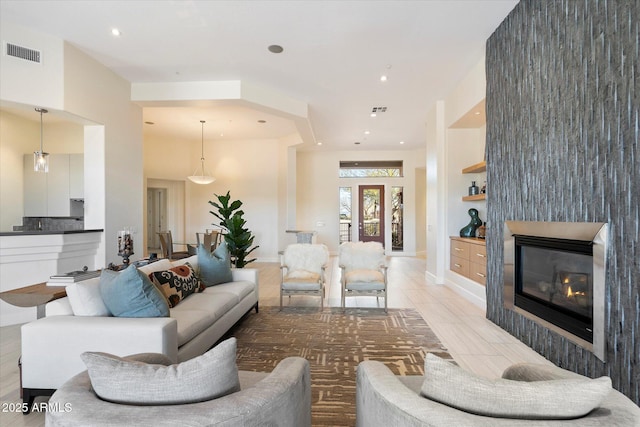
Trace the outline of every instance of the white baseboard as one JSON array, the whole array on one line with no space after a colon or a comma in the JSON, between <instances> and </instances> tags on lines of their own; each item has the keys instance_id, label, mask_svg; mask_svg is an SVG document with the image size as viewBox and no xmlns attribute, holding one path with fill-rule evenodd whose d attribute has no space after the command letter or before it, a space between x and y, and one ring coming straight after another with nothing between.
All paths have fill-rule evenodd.
<instances>
[{"instance_id":1,"label":"white baseboard","mask_svg":"<svg viewBox=\"0 0 640 427\"><path fill-rule=\"evenodd\" d=\"M442 282L438 280L438 277L429 271L425 271L425 279L428 283L433 285L442 284Z\"/></svg>"},{"instance_id":2,"label":"white baseboard","mask_svg":"<svg viewBox=\"0 0 640 427\"><path fill-rule=\"evenodd\" d=\"M447 271L445 281L445 285L475 305L486 311L486 291L485 287L476 282L470 280L451 271Z\"/></svg>"}]
</instances>

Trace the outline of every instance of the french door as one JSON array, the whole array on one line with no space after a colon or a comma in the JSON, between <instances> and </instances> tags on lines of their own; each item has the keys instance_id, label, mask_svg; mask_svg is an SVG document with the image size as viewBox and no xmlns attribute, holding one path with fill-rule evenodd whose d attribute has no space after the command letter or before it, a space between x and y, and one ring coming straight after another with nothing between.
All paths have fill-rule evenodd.
<instances>
[{"instance_id":1,"label":"french door","mask_svg":"<svg viewBox=\"0 0 640 427\"><path fill-rule=\"evenodd\" d=\"M371 241L380 242L384 247L384 226L385 222L384 213L384 185L361 185L359 188L359 205L360 209L359 216L359 240L364 242Z\"/></svg>"}]
</instances>

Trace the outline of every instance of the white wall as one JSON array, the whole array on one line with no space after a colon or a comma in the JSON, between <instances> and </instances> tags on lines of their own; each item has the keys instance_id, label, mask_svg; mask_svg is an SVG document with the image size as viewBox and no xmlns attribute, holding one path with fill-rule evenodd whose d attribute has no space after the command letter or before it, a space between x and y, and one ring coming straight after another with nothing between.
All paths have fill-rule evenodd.
<instances>
[{"instance_id":1,"label":"white wall","mask_svg":"<svg viewBox=\"0 0 640 427\"><path fill-rule=\"evenodd\" d=\"M416 254L419 256L426 256L426 235L427 237L426 220L427 216L426 211L427 198L426 181L426 168L417 168L415 176L416 211Z\"/></svg>"},{"instance_id":2,"label":"white wall","mask_svg":"<svg viewBox=\"0 0 640 427\"><path fill-rule=\"evenodd\" d=\"M65 44L64 54L65 58L65 110L103 126L103 141L99 139L99 129L94 129L93 136L98 138L92 141L85 140L85 228L104 228L104 244L99 255L104 258L106 263L113 262L119 263L123 260L117 256L117 231L125 227L132 227L136 233L143 230L143 193L144 184L142 162L143 149L142 126L142 109L130 101L130 83L69 44ZM134 253L143 253L143 237L134 235Z\"/></svg>"},{"instance_id":3,"label":"white wall","mask_svg":"<svg viewBox=\"0 0 640 427\"><path fill-rule=\"evenodd\" d=\"M484 159L485 137L485 126L477 129L448 129L447 134L447 168L449 172L447 183L447 192L449 196L446 206L447 213L446 220L446 227L448 235L453 236L459 235L459 230L469 224L471 218L468 213L469 209L473 208L478 210L479 216L485 222L487 218L485 201L462 201L462 197L468 195L468 188L473 180L480 189L486 178L486 173L462 174L462 169L480 162Z\"/></svg>"},{"instance_id":4,"label":"white wall","mask_svg":"<svg viewBox=\"0 0 640 427\"><path fill-rule=\"evenodd\" d=\"M41 51L41 63L35 63L1 54L0 59L0 92L2 100L62 110L64 103L64 44L62 40L3 21L0 26L0 40L32 49Z\"/></svg>"},{"instance_id":5,"label":"white wall","mask_svg":"<svg viewBox=\"0 0 640 427\"><path fill-rule=\"evenodd\" d=\"M484 182L484 174L462 175L461 169L484 160L485 128L465 129L455 129L451 126L484 99L486 87L485 62L483 57L469 72L450 94L435 104L426 118L427 128L426 146L427 182L427 279L435 283L449 285L478 305L483 306L484 293L480 285L449 271L449 255L450 247L449 236L458 234L461 228L468 224L470 218L467 212L470 208L478 209L481 218L486 219L486 202L462 202L461 198L467 194L472 179L477 178L477 184L481 187Z\"/></svg>"},{"instance_id":6,"label":"white wall","mask_svg":"<svg viewBox=\"0 0 640 427\"><path fill-rule=\"evenodd\" d=\"M427 252L426 275L428 281L439 284L444 283L445 265L444 251L447 243L446 216L446 133L444 121L444 113L445 105L444 101L438 101L430 111L426 119L426 179L427 205L426 209L427 215Z\"/></svg>"},{"instance_id":7,"label":"white wall","mask_svg":"<svg viewBox=\"0 0 640 427\"><path fill-rule=\"evenodd\" d=\"M385 185L386 223L386 243L387 253L391 254L391 187L396 186L404 187L404 249L403 254L414 255L416 251L416 199L415 172L416 168L424 168L424 160L426 156L424 150L412 151L310 151L297 153L297 229L317 231L316 242L326 244L332 253L336 253L339 245L339 187L352 187L354 208L353 222L357 223L357 185ZM352 160L402 160L404 164L404 178L370 178L366 179L350 178L339 178L339 162ZM352 229L357 232L357 226Z\"/></svg>"},{"instance_id":8,"label":"white wall","mask_svg":"<svg viewBox=\"0 0 640 427\"><path fill-rule=\"evenodd\" d=\"M130 102L130 84L74 47L59 40L43 34L10 24L2 22L0 35L2 40L42 51L43 65L35 68L33 64L3 56L0 71L0 91L1 101L37 106L67 112L77 117L87 119L84 131L85 173L85 229L105 229L95 256L95 268L103 267L109 262L122 261L117 255L116 231L124 226L131 226L139 230L142 226L143 191L142 162L142 118L141 109ZM55 268L44 265L38 271L38 281L44 281L52 274L58 273ZM15 283L2 283L8 289L24 285L17 277ZM142 242L139 238L135 240L135 252L142 253ZM2 311L3 317L8 307L3 306Z\"/></svg>"}]
</instances>

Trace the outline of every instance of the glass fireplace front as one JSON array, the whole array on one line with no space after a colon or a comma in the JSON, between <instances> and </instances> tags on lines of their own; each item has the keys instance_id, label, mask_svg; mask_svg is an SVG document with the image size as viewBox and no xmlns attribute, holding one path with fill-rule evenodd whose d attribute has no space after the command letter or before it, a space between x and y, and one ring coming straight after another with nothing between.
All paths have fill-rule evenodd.
<instances>
[{"instance_id":1,"label":"glass fireplace front","mask_svg":"<svg viewBox=\"0 0 640 427\"><path fill-rule=\"evenodd\" d=\"M588 341L593 343L593 246L591 241L572 240L531 236L515 235L515 301L515 305Z\"/></svg>"}]
</instances>

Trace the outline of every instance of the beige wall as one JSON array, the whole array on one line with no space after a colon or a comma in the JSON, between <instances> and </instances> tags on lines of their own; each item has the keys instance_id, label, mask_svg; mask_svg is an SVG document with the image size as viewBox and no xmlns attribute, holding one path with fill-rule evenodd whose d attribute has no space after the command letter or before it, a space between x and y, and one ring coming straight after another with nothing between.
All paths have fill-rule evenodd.
<instances>
[{"instance_id":1,"label":"beige wall","mask_svg":"<svg viewBox=\"0 0 640 427\"><path fill-rule=\"evenodd\" d=\"M279 189L281 176L287 174L281 152L282 142L275 139L207 142L205 152L206 166L217 180L213 184L207 185L198 185L187 180L187 176L192 174L200 160L200 140L186 141L165 140L154 138L145 140L144 161L144 172L147 179L163 179L183 182L185 187L184 212L184 224L172 222L174 241L195 242L195 233L204 231L219 222L210 212L213 208L208 201L216 201L215 194L224 195L229 190L233 200L239 199L243 202L244 217L247 221L247 226L255 236L255 241L260 247L251 254L263 261L278 261L277 254L279 248L279 217L283 214L280 201L284 196Z\"/></svg>"},{"instance_id":2,"label":"beige wall","mask_svg":"<svg viewBox=\"0 0 640 427\"><path fill-rule=\"evenodd\" d=\"M23 156L32 145L27 145L25 141L39 141L39 125L34 122L20 118L12 114L0 111L0 231L12 231L14 225L22 225L23 207L23 188L24 184L23 175Z\"/></svg>"},{"instance_id":3,"label":"beige wall","mask_svg":"<svg viewBox=\"0 0 640 427\"><path fill-rule=\"evenodd\" d=\"M40 129L39 114L33 110L33 120L16 115L0 109L0 231L13 231L13 226L21 225L24 210L23 201L24 184L23 177L23 157L26 153L30 155L40 147ZM60 122L61 118L56 118L54 123L47 123L48 117L44 122L44 138L43 142L45 151L51 154L60 153L82 153L84 143L83 126L76 123Z\"/></svg>"},{"instance_id":4,"label":"beige wall","mask_svg":"<svg viewBox=\"0 0 640 427\"><path fill-rule=\"evenodd\" d=\"M242 200L248 227L253 233L260 248L253 253L261 261L278 261L278 251L296 240L293 235L284 233L288 229L316 230L318 242L327 244L332 252L337 252L339 227L338 190L339 186L354 186L354 192L359 184L381 183L387 186L387 206L390 213L390 192L392 186L404 186L405 216L405 254L414 254L416 250L416 214L425 208L416 206L416 169L421 168L424 177L424 151L412 152L401 151L369 152L364 153L337 151L294 152L292 147L298 139L291 137L281 140L216 141L208 144L205 153L206 163L217 181L209 185L196 185L185 179L196 167L200 157L200 141L184 141L149 139L145 141L144 160L145 176L154 186L162 179L184 182L185 188L184 212L184 227L175 223L174 240L195 241L195 233L203 231L219 221L209 212L213 207L207 203L215 198L214 194L225 194L230 190L232 198ZM394 159L404 160L405 177L370 180L338 179L339 160L367 160ZM387 246L391 247L389 218ZM295 212L288 209L291 203L295 203ZM418 198L424 206L424 194ZM184 235L179 234L184 228Z\"/></svg>"},{"instance_id":5,"label":"beige wall","mask_svg":"<svg viewBox=\"0 0 640 427\"><path fill-rule=\"evenodd\" d=\"M339 187L352 187L354 210L354 224L357 220L356 211L357 191L358 185L369 184L374 185L385 184L386 224L386 251L391 254L391 186L404 186L404 254L414 255L416 251L416 211L415 174L417 168L424 168L425 150L417 151L317 151L297 153L297 229L317 231L317 242L326 244L331 252L336 253L339 245ZM370 178L366 179L350 178L339 178L339 162L351 160L404 160L404 178Z\"/></svg>"}]
</instances>

